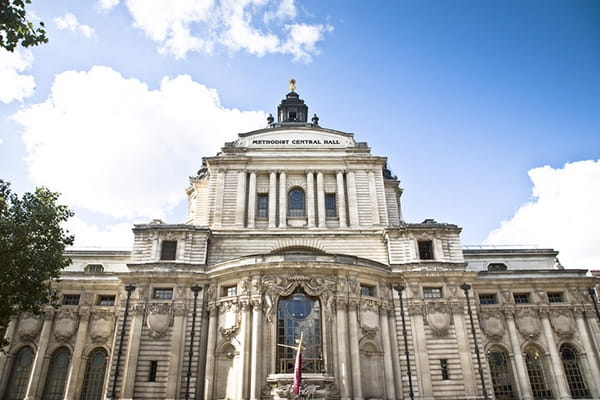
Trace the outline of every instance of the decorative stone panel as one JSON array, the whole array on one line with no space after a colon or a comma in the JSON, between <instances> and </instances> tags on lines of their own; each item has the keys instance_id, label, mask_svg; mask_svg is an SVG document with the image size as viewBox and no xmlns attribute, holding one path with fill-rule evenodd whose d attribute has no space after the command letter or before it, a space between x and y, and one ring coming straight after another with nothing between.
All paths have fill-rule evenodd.
<instances>
[{"instance_id":1,"label":"decorative stone panel","mask_svg":"<svg viewBox=\"0 0 600 400\"><path fill-rule=\"evenodd\" d=\"M54 329L54 335L57 341L64 343L69 342L73 336L77 328L79 318L78 317L77 313L72 310L61 310L57 315L55 320Z\"/></svg>"},{"instance_id":2,"label":"decorative stone panel","mask_svg":"<svg viewBox=\"0 0 600 400\"><path fill-rule=\"evenodd\" d=\"M504 315L501 311L497 310L495 311L487 311L481 313L480 322L481 327L485 335L490 339L494 341L500 341L504 335L505 331Z\"/></svg>"},{"instance_id":3,"label":"decorative stone panel","mask_svg":"<svg viewBox=\"0 0 600 400\"><path fill-rule=\"evenodd\" d=\"M430 328L434 336L442 337L447 335L450 326L451 318L451 310L449 304L441 302L430 302L425 305L426 315L426 321Z\"/></svg>"},{"instance_id":4,"label":"decorative stone panel","mask_svg":"<svg viewBox=\"0 0 600 400\"><path fill-rule=\"evenodd\" d=\"M551 311L550 316L550 321L553 328L557 335L562 338L570 338L574 334L574 330L575 324L573 320L572 313L568 310L561 310L557 311Z\"/></svg>"},{"instance_id":5,"label":"decorative stone panel","mask_svg":"<svg viewBox=\"0 0 600 400\"><path fill-rule=\"evenodd\" d=\"M98 313L94 313L91 315L90 328L90 336L93 342L99 344L106 343L107 341L112 335L114 324L114 314L107 312L100 312Z\"/></svg>"},{"instance_id":6,"label":"decorative stone panel","mask_svg":"<svg viewBox=\"0 0 600 400\"><path fill-rule=\"evenodd\" d=\"M28 342L32 342L37 336L40 330L41 326L41 321L40 317L28 313L24 313L21 318L19 322L18 335L21 341Z\"/></svg>"},{"instance_id":7,"label":"decorative stone panel","mask_svg":"<svg viewBox=\"0 0 600 400\"><path fill-rule=\"evenodd\" d=\"M523 309L517 311L516 320L518 329L522 336L527 339L531 340L535 339L539 336L540 330L540 324L538 316L536 312L530 309Z\"/></svg>"},{"instance_id":8,"label":"decorative stone panel","mask_svg":"<svg viewBox=\"0 0 600 400\"><path fill-rule=\"evenodd\" d=\"M167 303L150 303L147 308L146 319L146 324L149 329L151 336L155 339L162 338L173 323L173 310L171 304Z\"/></svg>"}]
</instances>

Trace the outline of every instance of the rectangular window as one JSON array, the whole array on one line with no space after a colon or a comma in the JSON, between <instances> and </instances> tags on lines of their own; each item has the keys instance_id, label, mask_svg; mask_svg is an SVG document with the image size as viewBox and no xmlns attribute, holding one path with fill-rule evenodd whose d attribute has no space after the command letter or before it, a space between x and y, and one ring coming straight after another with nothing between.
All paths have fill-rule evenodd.
<instances>
[{"instance_id":1,"label":"rectangular window","mask_svg":"<svg viewBox=\"0 0 600 400\"><path fill-rule=\"evenodd\" d=\"M441 298L442 296L442 288L438 287L425 287L424 289L423 287L423 292L424 298Z\"/></svg>"},{"instance_id":2,"label":"rectangular window","mask_svg":"<svg viewBox=\"0 0 600 400\"><path fill-rule=\"evenodd\" d=\"M551 303L558 303L563 302L563 296L562 292L550 292L546 295L548 296L548 301Z\"/></svg>"},{"instance_id":3,"label":"rectangular window","mask_svg":"<svg viewBox=\"0 0 600 400\"><path fill-rule=\"evenodd\" d=\"M150 361L150 367L148 379L149 382L156 382L157 373L158 361L154 360L152 361Z\"/></svg>"},{"instance_id":4,"label":"rectangular window","mask_svg":"<svg viewBox=\"0 0 600 400\"><path fill-rule=\"evenodd\" d=\"M482 305L497 304L496 295L494 294L479 294L479 303Z\"/></svg>"},{"instance_id":5,"label":"rectangular window","mask_svg":"<svg viewBox=\"0 0 600 400\"><path fill-rule=\"evenodd\" d=\"M336 195L334 194L325 194L326 216L328 218L336 218L337 216Z\"/></svg>"},{"instance_id":6,"label":"rectangular window","mask_svg":"<svg viewBox=\"0 0 600 400\"><path fill-rule=\"evenodd\" d=\"M419 258L422 260L432 260L434 259L433 254L433 242L430 240L419 240L418 243Z\"/></svg>"},{"instance_id":7,"label":"rectangular window","mask_svg":"<svg viewBox=\"0 0 600 400\"><path fill-rule=\"evenodd\" d=\"M173 289L169 288L155 288L153 292L153 298L156 299L172 299L173 291Z\"/></svg>"},{"instance_id":8,"label":"rectangular window","mask_svg":"<svg viewBox=\"0 0 600 400\"><path fill-rule=\"evenodd\" d=\"M268 218L268 195L266 194L258 194L257 197L257 212L256 217L259 218Z\"/></svg>"},{"instance_id":9,"label":"rectangular window","mask_svg":"<svg viewBox=\"0 0 600 400\"><path fill-rule=\"evenodd\" d=\"M163 260L176 260L177 241L168 241L164 240L166 241L162 241L160 259Z\"/></svg>"},{"instance_id":10,"label":"rectangular window","mask_svg":"<svg viewBox=\"0 0 600 400\"><path fill-rule=\"evenodd\" d=\"M364 285L360 285L360 292L362 296L375 296L375 288L372 286Z\"/></svg>"},{"instance_id":11,"label":"rectangular window","mask_svg":"<svg viewBox=\"0 0 600 400\"><path fill-rule=\"evenodd\" d=\"M515 303L518 304L525 304L530 303L529 298L529 294L527 293L514 293L513 295Z\"/></svg>"},{"instance_id":12,"label":"rectangular window","mask_svg":"<svg viewBox=\"0 0 600 400\"><path fill-rule=\"evenodd\" d=\"M115 296L113 295L102 295L98 297L98 305L103 306L113 306L115 303Z\"/></svg>"},{"instance_id":13,"label":"rectangular window","mask_svg":"<svg viewBox=\"0 0 600 400\"><path fill-rule=\"evenodd\" d=\"M449 375L448 364L448 360L446 359L440 359L440 364L441 370L442 380L448 380L450 379Z\"/></svg>"},{"instance_id":14,"label":"rectangular window","mask_svg":"<svg viewBox=\"0 0 600 400\"><path fill-rule=\"evenodd\" d=\"M79 305L80 299L80 295L78 294L64 294L62 304L65 305Z\"/></svg>"},{"instance_id":15,"label":"rectangular window","mask_svg":"<svg viewBox=\"0 0 600 400\"><path fill-rule=\"evenodd\" d=\"M224 288L224 295L227 296L236 296L237 294L237 286L230 286Z\"/></svg>"}]
</instances>

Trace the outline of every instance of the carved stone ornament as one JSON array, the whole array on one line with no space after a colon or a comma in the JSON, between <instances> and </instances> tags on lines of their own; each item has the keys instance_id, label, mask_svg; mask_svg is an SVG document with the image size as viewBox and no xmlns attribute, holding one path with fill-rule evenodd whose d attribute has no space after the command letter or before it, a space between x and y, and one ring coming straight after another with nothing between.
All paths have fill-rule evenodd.
<instances>
[{"instance_id":1,"label":"carved stone ornament","mask_svg":"<svg viewBox=\"0 0 600 400\"><path fill-rule=\"evenodd\" d=\"M376 303L372 300L366 301L364 299L361 301L359 317L361 327L374 328L379 326L379 318L378 307Z\"/></svg>"},{"instance_id":2,"label":"carved stone ornament","mask_svg":"<svg viewBox=\"0 0 600 400\"><path fill-rule=\"evenodd\" d=\"M537 314L532 310L526 309L524 310L520 310L517 312L516 321L517 328L524 338L531 340L536 339L540 332L540 325L539 320Z\"/></svg>"},{"instance_id":3,"label":"carved stone ornament","mask_svg":"<svg viewBox=\"0 0 600 400\"><path fill-rule=\"evenodd\" d=\"M61 310L57 315L55 320L54 329L54 335L57 341L65 343L69 341L75 333L78 323L78 314L71 310Z\"/></svg>"},{"instance_id":4,"label":"carved stone ornament","mask_svg":"<svg viewBox=\"0 0 600 400\"><path fill-rule=\"evenodd\" d=\"M492 340L496 341L500 341L504 335L505 332L504 315L499 311L495 312L486 312L481 315L480 323L483 331L486 336Z\"/></svg>"},{"instance_id":5,"label":"carved stone ornament","mask_svg":"<svg viewBox=\"0 0 600 400\"><path fill-rule=\"evenodd\" d=\"M41 321L40 317L27 313L23 313L19 322L18 335L21 341L28 342L32 342L37 336L41 327Z\"/></svg>"},{"instance_id":6,"label":"carved stone ornament","mask_svg":"<svg viewBox=\"0 0 600 400\"><path fill-rule=\"evenodd\" d=\"M334 294L336 286L336 282L334 278L324 277L313 277L305 275L294 275L285 277L279 276L267 275L262 278L262 285L264 289L264 310L265 317L268 322L272 322L272 316L279 297L289 296L299 287L303 288L306 293L311 296L319 296L324 305L329 321L333 318L335 303Z\"/></svg>"},{"instance_id":7,"label":"carved stone ornament","mask_svg":"<svg viewBox=\"0 0 600 400\"><path fill-rule=\"evenodd\" d=\"M552 311L550 314L550 321L553 328L557 335L562 338L568 338L572 337L575 331L575 324L570 311L566 310L562 310L560 311Z\"/></svg>"},{"instance_id":8,"label":"carved stone ornament","mask_svg":"<svg viewBox=\"0 0 600 400\"><path fill-rule=\"evenodd\" d=\"M94 313L91 315L90 328L90 336L93 342L99 344L106 343L108 339L112 336L112 333L114 325L114 314L107 312L102 312L98 313Z\"/></svg>"},{"instance_id":9,"label":"carved stone ornament","mask_svg":"<svg viewBox=\"0 0 600 400\"><path fill-rule=\"evenodd\" d=\"M231 340L235 333L238 329L240 324L240 317L239 310L240 306L236 301L228 300L223 302L219 303L219 329L223 337L227 339L227 340Z\"/></svg>"},{"instance_id":10,"label":"carved stone ornament","mask_svg":"<svg viewBox=\"0 0 600 400\"><path fill-rule=\"evenodd\" d=\"M450 307L448 304L440 302L432 302L426 304L426 320L434 336L447 336L450 325L451 319L451 312Z\"/></svg>"},{"instance_id":11,"label":"carved stone ornament","mask_svg":"<svg viewBox=\"0 0 600 400\"><path fill-rule=\"evenodd\" d=\"M367 338L373 340L375 337L378 331L378 327L373 327L361 326L361 330L364 336L364 338Z\"/></svg>"},{"instance_id":12,"label":"carved stone ornament","mask_svg":"<svg viewBox=\"0 0 600 400\"><path fill-rule=\"evenodd\" d=\"M163 337L173 322L173 311L170 303L150 303L147 308L146 324L150 331L150 335L155 339L159 339Z\"/></svg>"}]
</instances>

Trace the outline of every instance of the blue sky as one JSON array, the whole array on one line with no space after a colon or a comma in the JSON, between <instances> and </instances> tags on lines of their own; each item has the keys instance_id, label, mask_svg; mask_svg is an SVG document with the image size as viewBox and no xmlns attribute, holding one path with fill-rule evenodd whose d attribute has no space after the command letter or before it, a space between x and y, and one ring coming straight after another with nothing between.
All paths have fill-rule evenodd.
<instances>
[{"instance_id":1,"label":"blue sky","mask_svg":"<svg viewBox=\"0 0 600 400\"><path fill-rule=\"evenodd\" d=\"M402 180L404 218L411 223L430 218L463 226L462 244L534 245L559 249L561 262L571 268L600 268L600 90L600 3L596 1L408 1L378 2L275 0L217 1L160 1L154 0L32 1L29 14L46 22L50 43L15 54L0 53L0 177L9 180L18 193L42 184L62 193L77 215L70 228L76 233L79 246L130 247L130 225L158 217L175 224L184 220L186 179L198 169L202 156L214 154L238 132L260 128L287 91L287 81L294 76L298 91L323 126L355 133L356 140L368 142L374 154L388 156L391 169Z\"/></svg>"}]
</instances>

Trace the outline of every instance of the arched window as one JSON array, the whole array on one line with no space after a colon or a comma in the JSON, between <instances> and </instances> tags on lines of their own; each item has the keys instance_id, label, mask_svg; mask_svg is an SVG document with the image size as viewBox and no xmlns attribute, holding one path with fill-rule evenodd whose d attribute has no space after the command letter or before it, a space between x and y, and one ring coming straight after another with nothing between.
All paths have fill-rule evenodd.
<instances>
[{"instance_id":1,"label":"arched window","mask_svg":"<svg viewBox=\"0 0 600 400\"><path fill-rule=\"evenodd\" d=\"M64 393L70 359L70 353L68 349L63 346L54 352L49 365L42 398L45 400L62 400L64 397Z\"/></svg>"},{"instance_id":2,"label":"arched window","mask_svg":"<svg viewBox=\"0 0 600 400\"><path fill-rule=\"evenodd\" d=\"M308 296L302 292L298 292L279 300L278 309L278 321L277 326L278 332L277 351L278 373L291 373L294 369L296 350L290 347L297 346L296 340L300 339L301 331L303 335L302 372L320 373L323 369L321 330L321 308L319 300Z\"/></svg>"},{"instance_id":3,"label":"arched window","mask_svg":"<svg viewBox=\"0 0 600 400\"><path fill-rule=\"evenodd\" d=\"M497 348L493 348L487 353L494 393L497 400L512 400L517 398L514 390L513 375L507 353L503 349Z\"/></svg>"},{"instance_id":4,"label":"arched window","mask_svg":"<svg viewBox=\"0 0 600 400\"><path fill-rule=\"evenodd\" d=\"M289 191L288 196L288 217L305 217L305 195L303 190L299 187L295 187Z\"/></svg>"},{"instance_id":5,"label":"arched window","mask_svg":"<svg viewBox=\"0 0 600 400\"><path fill-rule=\"evenodd\" d=\"M590 398L591 396L589 391L582 376L579 362L579 358L576 350L572 345L565 344L560 347L561 358L572 398L576 399L581 398Z\"/></svg>"},{"instance_id":6,"label":"arched window","mask_svg":"<svg viewBox=\"0 0 600 400\"><path fill-rule=\"evenodd\" d=\"M23 347L17 354L13 364L8 386L5 399L8 400L20 400L25 397L27 386L31 372L34 355L33 350L29 347Z\"/></svg>"},{"instance_id":7,"label":"arched window","mask_svg":"<svg viewBox=\"0 0 600 400\"><path fill-rule=\"evenodd\" d=\"M81 400L99 400L103 398L102 393L106 369L107 359L107 355L105 349L95 349L90 355L88 359L82 389Z\"/></svg>"},{"instance_id":8,"label":"arched window","mask_svg":"<svg viewBox=\"0 0 600 400\"><path fill-rule=\"evenodd\" d=\"M548 387L544 371L544 367L541 353L539 349L533 346L529 346L525 352L526 356L526 362L528 375L533 395L535 399L546 399L553 398L552 392Z\"/></svg>"}]
</instances>

